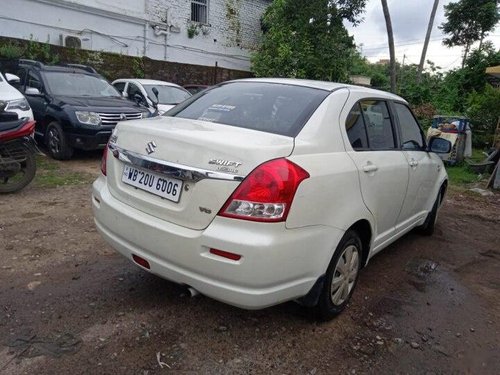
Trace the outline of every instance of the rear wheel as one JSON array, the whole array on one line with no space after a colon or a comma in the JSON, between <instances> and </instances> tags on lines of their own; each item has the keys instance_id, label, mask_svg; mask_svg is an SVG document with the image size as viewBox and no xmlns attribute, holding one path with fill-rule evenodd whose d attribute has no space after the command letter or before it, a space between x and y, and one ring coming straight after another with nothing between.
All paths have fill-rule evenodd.
<instances>
[{"instance_id":1,"label":"rear wheel","mask_svg":"<svg viewBox=\"0 0 500 375\"><path fill-rule=\"evenodd\" d=\"M73 149L68 143L65 136L61 126L59 123L54 121L49 124L45 136L45 143L51 156L55 159L60 160L66 160L70 159L73 154Z\"/></svg>"},{"instance_id":2,"label":"rear wheel","mask_svg":"<svg viewBox=\"0 0 500 375\"><path fill-rule=\"evenodd\" d=\"M322 290L319 301L315 308L319 318L322 320L330 320L344 310L353 292L357 282L362 258L362 244L358 234L354 230L350 230L345 233L336 250L333 256L326 273L325 283Z\"/></svg>"}]
</instances>

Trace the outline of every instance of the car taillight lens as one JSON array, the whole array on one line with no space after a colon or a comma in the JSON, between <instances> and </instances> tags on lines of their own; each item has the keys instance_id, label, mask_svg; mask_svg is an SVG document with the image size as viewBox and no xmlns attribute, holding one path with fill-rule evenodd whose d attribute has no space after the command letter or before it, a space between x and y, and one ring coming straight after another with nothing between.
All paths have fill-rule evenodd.
<instances>
[{"instance_id":1,"label":"car taillight lens","mask_svg":"<svg viewBox=\"0 0 500 375\"><path fill-rule=\"evenodd\" d=\"M108 145L106 145L104 149L101 161L101 171L104 176L108 175L107 174L107 161Z\"/></svg>"},{"instance_id":2,"label":"car taillight lens","mask_svg":"<svg viewBox=\"0 0 500 375\"><path fill-rule=\"evenodd\" d=\"M300 183L305 179L310 177L309 173L294 163L286 159L275 159L262 164L252 171L241 183L219 212L219 216L264 222L277 222L286 220L288 213L296 191Z\"/></svg>"}]
</instances>

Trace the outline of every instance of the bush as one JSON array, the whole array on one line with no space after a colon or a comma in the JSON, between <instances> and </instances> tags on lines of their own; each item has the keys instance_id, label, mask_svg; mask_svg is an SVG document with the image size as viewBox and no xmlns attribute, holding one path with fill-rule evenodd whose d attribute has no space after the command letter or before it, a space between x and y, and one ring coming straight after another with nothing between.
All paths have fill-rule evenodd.
<instances>
[{"instance_id":1,"label":"bush","mask_svg":"<svg viewBox=\"0 0 500 375\"><path fill-rule=\"evenodd\" d=\"M412 108L413 111L425 131L432 125L432 121L433 117L437 113L436 109L432 103L426 103L419 105Z\"/></svg>"},{"instance_id":2,"label":"bush","mask_svg":"<svg viewBox=\"0 0 500 375\"><path fill-rule=\"evenodd\" d=\"M500 115L500 90L494 89L491 85L487 84L483 92L479 93L475 91L468 95L467 102L468 107L466 112L471 121L473 128L473 141L475 147L484 147L486 142L487 145L492 145L493 137Z\"/></svg>"}]
</instances>

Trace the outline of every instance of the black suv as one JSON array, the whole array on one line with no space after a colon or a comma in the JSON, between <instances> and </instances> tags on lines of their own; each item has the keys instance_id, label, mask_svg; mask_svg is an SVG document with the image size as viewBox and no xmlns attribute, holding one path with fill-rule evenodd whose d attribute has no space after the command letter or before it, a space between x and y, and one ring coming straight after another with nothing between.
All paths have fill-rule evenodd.
<instances>
[{"instance_id":1,"label":"black suv","mask_svg":"<svg viewBox=\"0 0 500 375\"><path fill-rule=\"evenodd\" d=\"M19 60L16 73L20 78L19 90L25 95L32 109L36 123L35 134L43 139L51 156L60 160L70 159L74 148L89 150L103 148L107 142L115 125L120 121L143 118L150 115L148 110L122 97L122 95L91 67L77 64L69 64L54 66L45 65L39 62L31 60Z\"/></svg>"}]
</instances>

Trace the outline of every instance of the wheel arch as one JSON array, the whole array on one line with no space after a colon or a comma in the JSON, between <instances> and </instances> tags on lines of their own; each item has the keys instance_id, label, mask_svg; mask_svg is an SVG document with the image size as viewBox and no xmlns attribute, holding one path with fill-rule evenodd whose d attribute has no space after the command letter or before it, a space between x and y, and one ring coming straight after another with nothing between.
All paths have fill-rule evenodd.
<instances>
[{"instance_id":1,"label":"wheel arch","mask_svg":"<svg viewBox=\"0 0 500 375\"><path fill-rule=\"evenodd\" d=\"M442 202L446 194L448 186L448 181L446 178L441 185L440 189L441 201Z\"/></svg>"},{"instance_id":2,"label":"wheel arch","mask_svg":"<svg viewBox=\"0 0 500 375\"><path fill-rule=\"evenodd\" d=\"M362 245L362 259L361 266L364 267L367 263L370 252L371 244L373 236L373 231L372 227L370 223L367 219L360 219L350 226L348 230L352 230L356 232L360 238Z\"/></svg>"},{"instance_id":3,"label":"wheel arch","mask_svg":"<svg viewBox=\"0 0 500 375\"><path fill-rule=\"evenodd\" d=\"M44 137L45 135L49 124L53 122L58 122L58 120L56 117L46 114L48 115L45 115L40 125L41 125L41 129L43 133Z\"/></svg>"}]
</instances>

